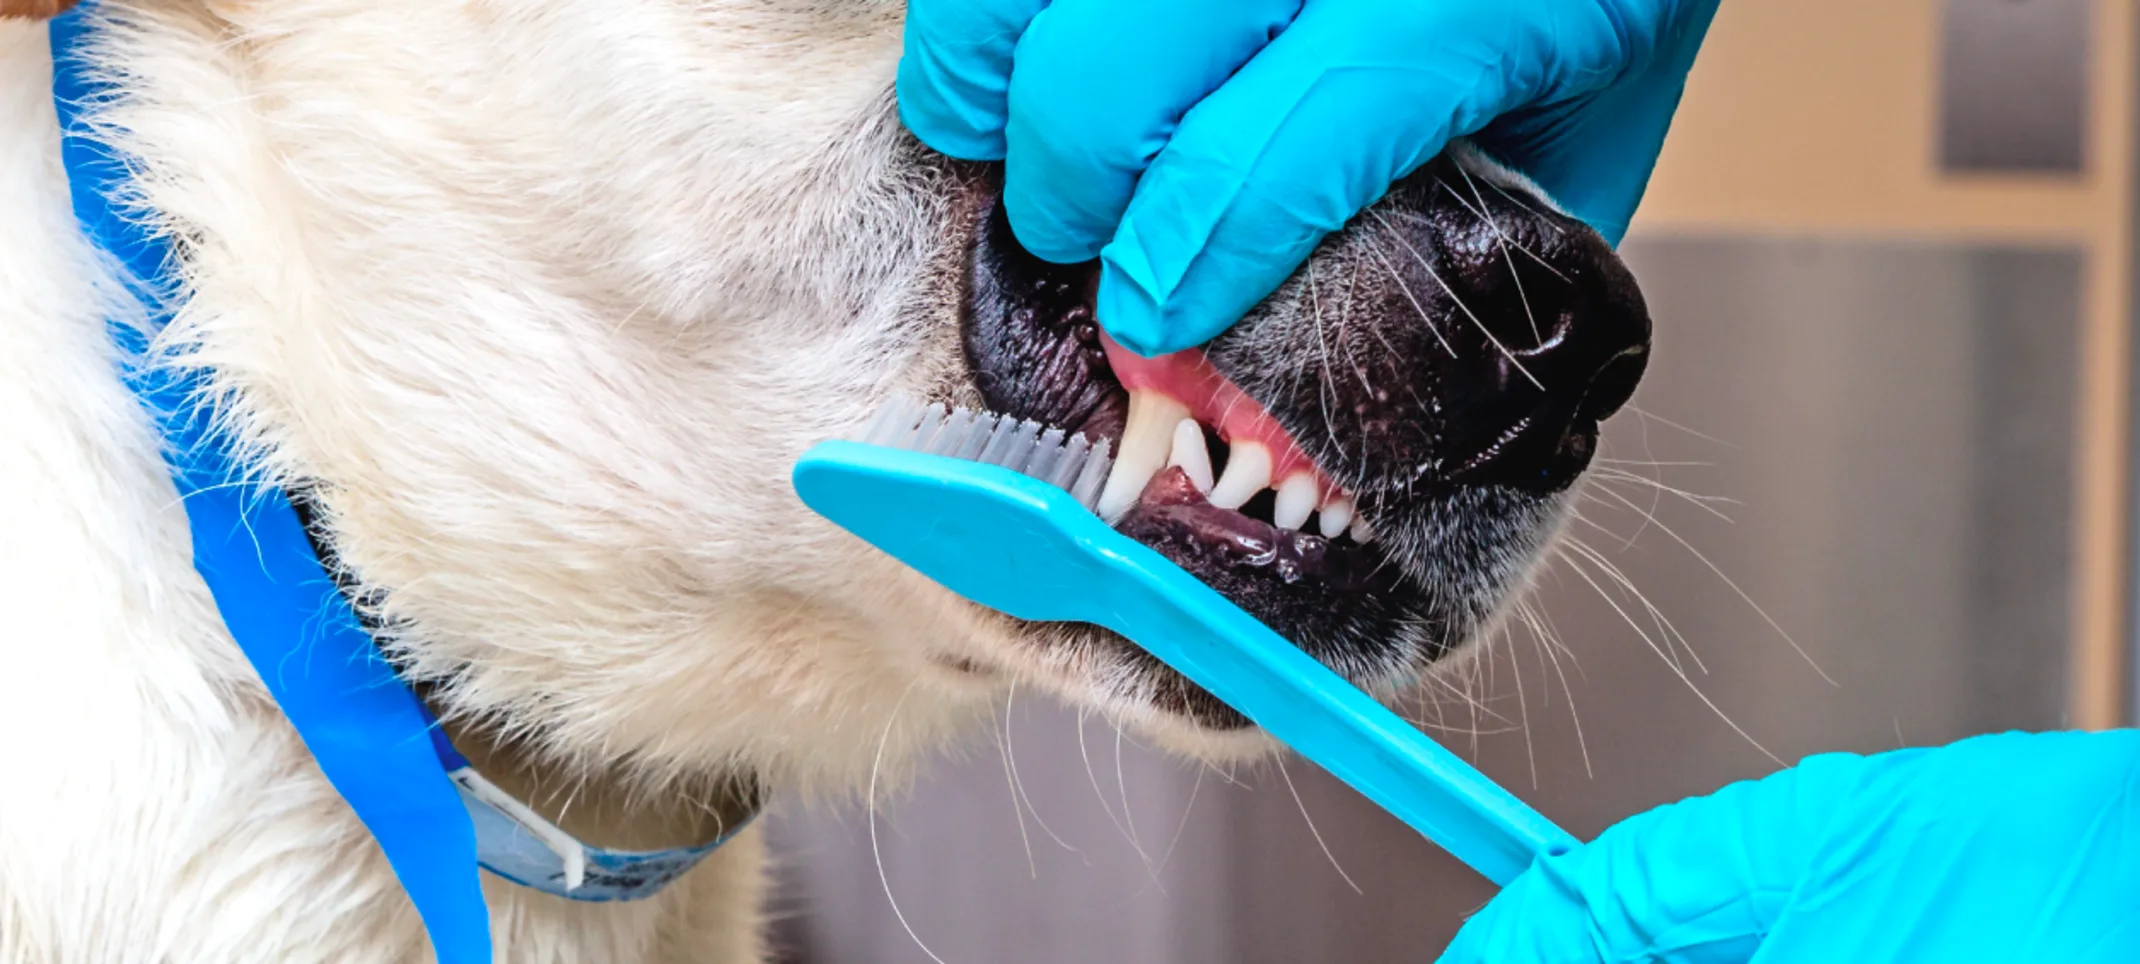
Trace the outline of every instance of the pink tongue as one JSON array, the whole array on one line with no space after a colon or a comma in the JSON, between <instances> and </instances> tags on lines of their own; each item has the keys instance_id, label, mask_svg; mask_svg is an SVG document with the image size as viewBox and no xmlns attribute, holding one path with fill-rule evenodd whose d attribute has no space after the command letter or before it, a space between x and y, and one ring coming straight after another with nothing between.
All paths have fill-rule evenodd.
<instances>
[{"instance_id":1,"label":"pink tongue","mask_svg":"<svg viewBox=\"0 0 2140 964\"><path fill-rule=\"evenodd\" d=\"M1152 358L1142 357L1115 342L1103 332L1100 336L1113 372L1126 389L1155 391L1183 403L1198 422L1213 427L1230 446L1244 440L1260 443L1272 454L1274 485L1297 471L1307 470L1317 479L1319 502L1336 488L1304 454L1289 435L1265 409L1217 371L1200 350L1192 349Z\"/></svg>"}]
</instances>

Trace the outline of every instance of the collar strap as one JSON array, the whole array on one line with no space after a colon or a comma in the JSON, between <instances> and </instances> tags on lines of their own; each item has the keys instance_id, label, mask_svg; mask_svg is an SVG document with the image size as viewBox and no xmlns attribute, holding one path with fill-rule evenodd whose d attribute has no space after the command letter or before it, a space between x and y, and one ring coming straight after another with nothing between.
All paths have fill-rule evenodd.
<instances>
[{"instance_id":1,"label":"collar strap","mask_svg":"<svg viewBox=\"0 0 2140 964\"><path fill-rule=\"evenodd\" d=\"M475 869L480 865L507 879L559 896L598 901L639 899L657 892L747 825L748 819L695 847L643 852L588 847L484 779L452 746L424 704L381 654L316 552L286 493L249 473L232 440L203 403L207 387L200 371L156 357L150 339L170 321L178 300L177 257L148 211L128 205L130 172L125 160L100 138L90 112L118 97L112 81L91 62L97 34L93 3L87 1L49 24L62 157L77 218L85 234L107 254L142 310L140 319L116 318L107 327L119 350L121 378L149 413L189 525L194 567L206 584L228 631L336 790L371 832L421 916L440 964L477 964L491 960L489 919Z\"/></svg>"},{"instance_id":2,"label":"collar strap","mask_svg":"<svg viewBox=\"0 0 2140 964\"><path fill-rule=\"evenodd\" d=\"M746 828L762 809L762 795L755 780L745 786L745 817L731 826L724 823L709 840L694 846L641 851L595 847L584 843L484 777L452 745L442 726L430 730L434 748L466 807L477 839L479 859L485 869L517 884L568 899L598 902L638 900L655 894Z\"/></svg>"}]
</instances>

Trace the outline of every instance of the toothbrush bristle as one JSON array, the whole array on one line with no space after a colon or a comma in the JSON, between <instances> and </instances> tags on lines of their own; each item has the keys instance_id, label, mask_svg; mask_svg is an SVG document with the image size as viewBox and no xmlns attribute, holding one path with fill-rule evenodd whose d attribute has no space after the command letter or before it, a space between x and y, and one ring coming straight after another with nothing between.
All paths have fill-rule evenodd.
<instances>
[{"instance_id":1,"label":"toothbrush bristle","mask_svg":"<svg viewBox=\"0 0 2140 964\"><path fill-rule=\"evenodd\" d=\"M855 437L856 441L1003 466L1064 489L1088 510L1094 507L1113 460L1108 439L1088 440L1083 434L960 406L951 409L940 403L924 405L904 396L894 396Z\"/></svg>"}]
</instances>

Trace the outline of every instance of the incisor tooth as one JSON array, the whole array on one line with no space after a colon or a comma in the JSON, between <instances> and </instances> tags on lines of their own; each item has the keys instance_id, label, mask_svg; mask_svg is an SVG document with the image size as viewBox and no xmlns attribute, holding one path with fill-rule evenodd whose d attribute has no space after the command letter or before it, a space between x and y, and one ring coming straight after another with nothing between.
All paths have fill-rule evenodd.
<instances>
[{"instance_id":1,"label":"incisor tooth","mask_svg":"<svg viewBox=\"0 0 2140 964\"><path fill-rule=\"evenodd\" d=\"M1186 406L1167 396L1147 391L1132 391L1124 433L1112 469L1096 506L1098 514L1111 521L1119 517L1133 505L1147 483L1166 464L1175 426L1189 414Z\"/></svg>"},{"instance_id":2,"label":"incisor tooth","mask_svg":"<svg viewBox=\"0 0 2140 964\"><path fill-rule=\"evenodd\" d=\"M1297 530L1314 514L1317 498L1317 488L1313 478L1308 472L1297 472L1287 477L1278 487L1273 512L1273 521L1279 528Z\"/></svg>"},{"instance_id":3,"label":"incisor tooth","mask_svg":"<svg viewBox=\"0 0 2140 964\"><path fill-rule=\"evenodd\" d=\"M1319 520L1319 531L1329 538L1335 538L1343 533L1353 517L1353 508L1349 499L1340 496L1322 508Z\"/></svg>"},{"instance_id":4,"label":"incisor tooth","mask_svg":"<svg viewBox=\"0 0 2140 964\"><path fill-rule=\"evenodd\" d=\"M1240 441L1232 445L1224 472L1209 495L1211 503L1222 508L1237 509L1257 493L1271 486L1272 461L1269 452L1262 444L1250 441Z\"/></svg>"},{"instance_id":5,"label":"incisor tooth","mask_svg":"<svg viewBox=\"0 0 2140 964\"><path fill-rule=\"evenodd\" d=\"M1184 418L1176 424L1173 435L1171 451L1167 465L1180 467L1199 491L1208 494L1214 486L1213 472L1201 426L1195 420Z\"/></svg>"},{"instance_id":6,"label":"incisor tooth","mask_svg":"<svg viewBox=\"0 0 2140 964\"><path fill-rule=\"evenodd\" d=\"M1363 516L1354 519L1349 531L1352 539L1357 543L1365 544L1373 540L1373 533L1367 521Z\"/></svg>"}]
</instances>

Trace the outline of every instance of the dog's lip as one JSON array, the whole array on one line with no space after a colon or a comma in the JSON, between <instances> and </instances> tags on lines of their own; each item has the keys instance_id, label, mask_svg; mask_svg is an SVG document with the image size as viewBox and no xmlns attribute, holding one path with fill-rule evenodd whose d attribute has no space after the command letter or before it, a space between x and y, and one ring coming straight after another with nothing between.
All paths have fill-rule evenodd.
<instances>
[{"instance_id":1,"label":"dog's lip","mask_svg":"<svg viewBox=\"0 0 2140 964\"><path fill-rule=\"evenodd\" d=\"M1103 332L1098 336L1114 376L1127 392L1154 391L1182 404L1196 421L1212 427L1228 444L1249 441L1262 445L1271 456L1270 478L1280 481L1297 472L1307 471L1316 479L1319 496L1339 488L1265 408L1217 370L1200 349L1193 348L1153 357L1139 356Z\"/></svg>"},{"instance_id":2,"label":"dog's lip","mask_svg":"<svg viewBox=\"0 0 2140 964\"><path fill-rule=\"evenodd\" d=\"M1196 562L1267 571L1287 587L1313 578L1324 590L1341 594L1395 591L1403 578L1375 545L1363 545L1294 529L1285 529L1240 512L1212 505L1179 467L1169 467L1154 475L1128 513L1115 524L1120 531L1169 556L1179 564Z\"/></svg>"},{"instance_id":3,"label":"dog's lip","mask_svg":"<svg viewBox=\"0 0 2140 964\"><path fill-rule=\"evenodd\" d=\"M1340 521L1335 531L1325 531L1320 508L1341 503L1352 512L1352 497L1327 474L1267 409L1218 371L1201 350L1191 349L1154 357L1138 356L1102 332L1098 337L1111 375L1124 393L1155 393L1173 402L1204 430L1233 446L1254 442L1270 454L1269 486L1297 476L1313 479L1317 514L1287 526L1248 513L1256 504L1225 506L1213 503L1213 480L1207 476L1200 484L1171 460L1155 469L1138 466L1125 481L1138 486L1133 501L1110 520L1117 530L1158 551L1208 583L1225 570L1224 588L1240 594L1249 583L1262 592L1314 588L1328 598L1401 591L1403 580L1380 546L1366 541L1367 526ZM1267 488L1261 493L1275 517L1275 498ZM1115 437L1118 453L1124 439Z\"/></svg>"},{"instance_id":4,"label":"dog's lip","mask_svg":"<svg viewBox=\"0 0 2140 964\"><path fill-rule=\"evenodd\" d=\"M1240 520L1235 535L1261 543L1282 534L1304 534L1310 525L1329 540L1364 543L1372 539L1367 524L1359 516L1354 497L1305 451L1271 412L1217 369L1201 350L1190 349L1152 357L1139 356L1104 334L1098 336L1110 375L1129 399L1126 429L1114 437L1116 461L1100 497L1099 512L1117 523L1135 506L1149 500L1149 483L1171 467L1181 466L1195 485L1183 491L1203 503L1206 531L1222 515ZM1247 514L1259 499L1268 499L1269 512L1259 519Z\"/></svg>"}]
</instances>

